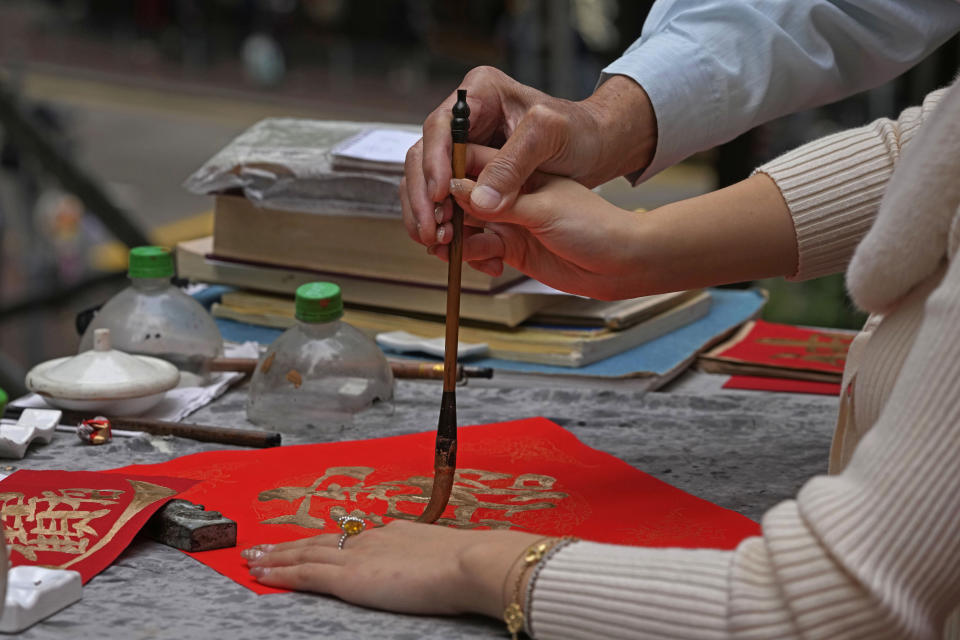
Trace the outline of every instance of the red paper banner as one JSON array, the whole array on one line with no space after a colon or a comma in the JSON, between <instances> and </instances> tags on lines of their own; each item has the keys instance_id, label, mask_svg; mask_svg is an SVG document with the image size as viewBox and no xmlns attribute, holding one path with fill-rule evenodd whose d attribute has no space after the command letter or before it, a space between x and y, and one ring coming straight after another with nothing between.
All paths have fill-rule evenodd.
<instances>
[{"instance_id":1,"label":"red paper banner","mask_svg":"<svg viewBox=\"0 0 960 640\"><path fill-rule=\"evenodd\" d=\"M728 381L722 385L722 388L783 392L792 393L803 393L840 396L843 384L758 376L739 376L735 375L730 377Z\"/></svg>"},{"instance_id":2,"label":"red paper banner","mask_svg":"<svg viewBox=\"0 0 960 640\"><path fill-rule=\"evenodd\" d=\"M759 533L759 526L748 518L690 495L633 468L617 458L587 447L568 431L541 417L524 420L463 428L459 429L458 466L452 497L440 524L463 528L514 528L550 535L574 535L594 541L652 546L732 548L744 538ZM283 447L253 451L217 451L191 455L160 464L125 467L114 471L125 474L161 474L201 480L180 497L202 504L238 522L238 547L190 555L260 594L280 591L252 581L238 550L259 543L276 543L322 533L340 532L335 518L349 513L360 516L373 526L396 518L415 519L423 510L430 495L435 431L381 439Z\"/></svg>"},{"instance_id":3,"label":"red paper banner","mask_svg":"<svg viewBox=\"0 0 960 640\"><path fill-rule=\"evenodd\" d=\"M180 491L194 485L196 481L188 479L123 475L111 473L20 470L0 481L0 508L11 565L35 565L79 571L84 583L108 566L126 547L152 514Z\"/></svg>"},{"instance_id":4,"label":"red paper banner","mask_svg":"<svg viewBox=\"0 0 960 640\"><path fill-rule=\"evenodd\" d=\"M754 363L778 367L842 373L845 364L846 354L854 334L808 329L790 325L756 321L749 332L729 348L714 350L710 355L714 357L743 362Z\"/></svg>"}]
</instances>

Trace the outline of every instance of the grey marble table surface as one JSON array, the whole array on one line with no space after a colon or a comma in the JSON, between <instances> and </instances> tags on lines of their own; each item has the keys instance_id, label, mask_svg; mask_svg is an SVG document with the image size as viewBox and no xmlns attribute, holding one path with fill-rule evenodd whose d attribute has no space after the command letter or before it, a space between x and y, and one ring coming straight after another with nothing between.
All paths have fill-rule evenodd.
<instances>
[{"instance_id":1,"label":"grey marble table surface","mask_svg":"<svg viewBox=\"0 0 960 640\"><path fill-rule=\"evenodd\" d=\"M837 399L818 396L722 392L713 377L692 373L670 386L669 391L644 394L623 390L592 390L466 386L457 390L458 422L464 425L543 416L570 430L586 444L619 457L635 467L688 492L757 519L774 503L794 495L806 479L825 470ZM387 638L392 639L504 637L502 622L487 619L406 616L362 609L328 597L299 593L258 596L174 549L139 538L112 565L84 586L83 600L20 634L24 638L128 639L167 638L291 639L302 638ZM185 454L228 447L170 437L118 438L103 447L84 446L75 437L60 433L51 445L33 447L23 460L0 462L4 474L17 469L99 470L131 464L160 462ZM438 412L440 391L436 383L397 381L394 415L362 416L353 427L334 433L284 434L284 444L399 435L434 428ZM244 419L245 394L242 387L189 417L186 422L253 428Z\"/></svg>"}]
</instances>

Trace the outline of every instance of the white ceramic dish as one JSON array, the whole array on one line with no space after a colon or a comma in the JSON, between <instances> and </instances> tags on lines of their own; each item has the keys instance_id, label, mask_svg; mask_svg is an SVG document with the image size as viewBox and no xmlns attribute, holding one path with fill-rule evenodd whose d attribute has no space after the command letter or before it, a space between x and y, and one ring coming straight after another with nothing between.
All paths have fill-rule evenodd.
<instances>
[{"instance_id":1,"label":"white ceramic dish","mask_svg":"<svg viewBox=\"0 0 960 640\"><path fill-rule=\"evenodd\" d=\"M146 396L118 400L105 398L86 400L78 400L51 396L37 392L44 400L48 404L57 409L85 412L97 412L112 416L134 416L144 413L158 404L164 397L165 393L159 393Z\"/></svg>"},{"instance_id":2,"label":"white ceramic dish","mask_svg":"<svg viewBox=\"0 0 960 640\"><path fill-rule=\"evenodd\" d=\"M158 358L130 354L110 349L109 329L97 329L93 349L75 356L51 360L34 367L26 376L26 386L32 391L42 396L46 402L60 409L101 412L114 415L134 415L145 412L162 400L166 391L177 386L180 375L175 366Z\"/></svg>"}]
</instances>

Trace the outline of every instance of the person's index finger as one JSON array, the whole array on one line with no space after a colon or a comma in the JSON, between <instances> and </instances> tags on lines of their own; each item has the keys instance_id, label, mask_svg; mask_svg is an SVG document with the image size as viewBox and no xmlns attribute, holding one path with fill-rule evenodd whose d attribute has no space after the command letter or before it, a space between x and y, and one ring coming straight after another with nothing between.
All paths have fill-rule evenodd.
<instances>
[{"instance_id":1,"label":"person's index finger","mask_svg":"<svg viewBox=\"0 0 960 640\"><path fill-rule=\"evenodd\" d=\"M486 165L496 157L499 150L479 144L467 143L467 160L465 168L468 177L477 177Z\"/></svg>"},{"instance_id":2,"label":"person's index finger","mask_svg":"<svg viewBox=\"0 0 960 640\"><path fill-rule=\"evenodd\" d=\"M483 169L488 164L501 153L500 149L495 148L478 144L467 144L466 165L466 170L467 176L479 176ZM524 193L534 191L541 187L548 178L552 175L536 170L531 173L524 184L520 187L520 193Z\"/></svg>"},{"instance_id":3,"label":"person's index finger","mask_svg":"<svg viewBox=\"0 0 960 640\"><path fill-rule=\"evenodd\" d=\"M478 144L469 143L466 148L466 160L465 167L467 176L475 176L479 175L485 166L496 156L499 151L498 149Z\"/></svg>"},{"instance_id":4,"label":"person's index finger","mask_svg":"<svg viewBox=\"0 0 960 640\"><path fill-rule=\"evenodd\" d=\"M427 192L427 186L422 171L422 141L418 141L408 152L405 162L405 174L401 181L401 187L399 193L404 224L411 238L418 242L428 245L432 243L436 233L434 212L436 204Z\"/></svg>"},{"instance_id":5,"label":"person's index finger","mask_svg":"<svg viewBox=\"0 0 960 640\"><path fill-rule=\"evenodd\" d=\"M455 92L427 117L423 125L423 147L422 168L426 183L428 196L435 202L439 202L448 195L448 183L452 175L451 161L452 155L452 140L450 128L452 117L451 108L456 101Z\"/></svg>"},{"instance_id":6,"label":"person's index finger","mask_svg":"<svg viewBox=\"0 0 960 640\"><path fill-rule=\"evenodd\" d=\"M320 593L334 593L338 585L343 584L345 578L349 578L343 567L326 564L318 563L303 565L268 567L258 566L251 569L251 573L258 582L266 586L302 591L312 591Z\"/></svg>"},{"instance_id":7,"label":"person's index finger","mask_svg":"<svg viewBox=\"0 0 960 640\"><path fill-rule=\"evenodd\" d=\"M434 202L440 202L449 195L447 185L452 175L452 138L451 133L452 109L457 100L457 95L455 90L425 120L422 128L423 144L422 170L426 186L426 192ZM468 138L471 142L488 142L491 128L495 126L495 122L485 122L485 116L495 116L498 109L487 107L479 89L473 91L465 81L460 88L468 88L467 100L470 110L470 126Z\"/></svg>"}]
</instances>

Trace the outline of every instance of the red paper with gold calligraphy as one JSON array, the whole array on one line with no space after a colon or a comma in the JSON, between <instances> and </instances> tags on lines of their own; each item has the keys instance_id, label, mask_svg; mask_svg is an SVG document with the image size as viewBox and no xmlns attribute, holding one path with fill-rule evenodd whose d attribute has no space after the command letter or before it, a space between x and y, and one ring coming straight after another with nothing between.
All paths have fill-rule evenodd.
<instances>
[{"instance_id":1,"label":"red paper with gold calligraphy","mask_svg":"<svg viewBox=\"0 0 960 640\"><path fill-rule=\"evenodd\" d=\"M11 566L34 565L79 571L85 583L109 565L127 546L153 513L181 491L196 484L195 480L165 477L147 477L124 474L89 472L20 470L0 481L0 509Z\"/></svg>"},{"instance_id":2,"label":"red paper with gold calligraphy","mask_svg":"<svg viewBox=\"0 0 960 640\"><path fill-rule=\"evenodd\" d=\"M848 349L855 335L847 333L810 329L789 325L756 321L748 326L749 330L734 340L711 351L708 355L716 359L755 364L774 368L804 370L842 374ZM789 375L782 371L783 376Z\"/></svg>"},{"instance_id":3,"label":"red paper with gold calligraphy","mask_svg":"<svg viewBox=\"0 0 960 640\"><path fill-rule=\"evenodd\" d=\"M467 427L459 429L458 466L451 501L439 523L462 528L514 528L550 535L575 535L585 539L630 545L731 548L747 536L759 533L759 526L748 518L688 494L635 469L615 457L585 446L574 435L544 418ZM238 521L238 547L190 555L258 593L279 592L252 581L238 550L259 543L275 543L322 533L339 533L335 518L347 514L359 515L374 525L398 518L415 519L423 510L430 495L435 431L381 439L283 447L253 451L221 451L196 454L156 465L129 466L117 472L174 475L202 481L181 496Z\"/></svg>"}]
</instances>

